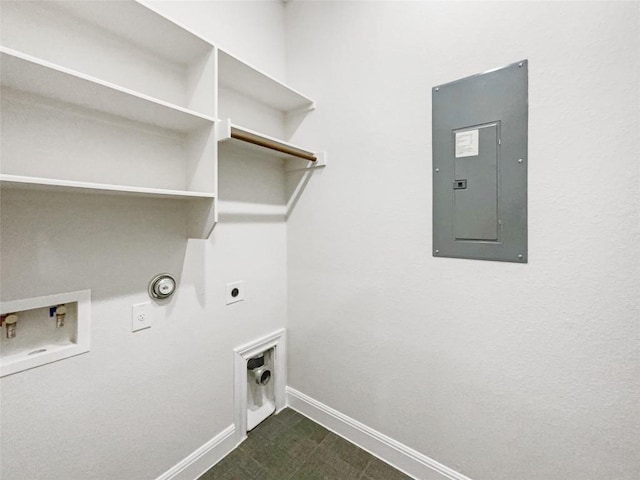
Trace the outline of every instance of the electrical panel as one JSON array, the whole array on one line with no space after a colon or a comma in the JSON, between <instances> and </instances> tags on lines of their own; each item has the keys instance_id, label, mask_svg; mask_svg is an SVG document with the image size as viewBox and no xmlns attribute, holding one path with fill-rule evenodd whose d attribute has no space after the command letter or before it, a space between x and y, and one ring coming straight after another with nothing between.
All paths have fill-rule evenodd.
<instances>
[{"instance_id":1,"label":"electrical panel","mask_svg":"<svg viewBox=\"0 0 640 480\"><path fill-rule=\"evenodd\" d=\"M524 60L510 65L434 87L432 91L433 159L433 256L447 257L527 263L527 159L528 99L528 62Z\"/></svg>"}]
</instances>

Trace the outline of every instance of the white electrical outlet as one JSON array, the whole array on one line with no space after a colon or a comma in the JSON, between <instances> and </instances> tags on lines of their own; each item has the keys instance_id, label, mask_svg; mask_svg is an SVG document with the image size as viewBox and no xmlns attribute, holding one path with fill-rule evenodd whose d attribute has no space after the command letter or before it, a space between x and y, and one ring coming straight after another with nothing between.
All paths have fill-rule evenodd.
<instances>
[{"instance_id":1,"label":"white electrical outlet","mask_svg":"<svg viewBox=\"0 0 640 480\"><path fill-rule=\"evenodd\" d=\"M134 304L132 307L132 332L135 332L144 329L152 327L151 310L151 302L144 302L146 303Z\"/></svg>"},{"instance_id":2,"label":"white electrical outlet","mask_svg":"<svg viewBox=\"0 0 640 480\"><path fill-rule=\"evenodd\" d=\"M228 305L234 303L239 302L244 300L244 289L242 280L235 282L226 284L226 304Z\"/></svg>"}]
</instances>

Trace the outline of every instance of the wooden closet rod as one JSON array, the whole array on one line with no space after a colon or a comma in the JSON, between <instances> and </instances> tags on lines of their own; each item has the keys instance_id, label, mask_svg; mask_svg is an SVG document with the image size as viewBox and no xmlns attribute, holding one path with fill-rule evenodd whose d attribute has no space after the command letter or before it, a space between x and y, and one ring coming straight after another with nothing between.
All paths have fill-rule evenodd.
<instances>
[{"instance_id":1,"label":"wooden closet rod","mask_svg":"<svg viewBox=\"0 0 640 480\"><path fill-rule=\"evenodd\" d=\"M312 153L291 146L285 145L269 139L256 135L251 134L251 133L232 128L231 131L231 138L243 141L266 148L274 150L313 162L317 161L317 156Z\"/></svg>"}]
</instances>

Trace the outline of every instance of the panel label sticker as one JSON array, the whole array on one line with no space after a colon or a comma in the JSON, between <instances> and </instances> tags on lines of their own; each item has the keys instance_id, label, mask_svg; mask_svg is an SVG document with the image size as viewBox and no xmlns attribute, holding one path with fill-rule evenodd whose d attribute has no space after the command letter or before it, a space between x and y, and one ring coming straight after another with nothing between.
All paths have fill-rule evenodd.
<instances>
[{"instance_id":1,"label":"panel label sticker","mask_svg":"<svg viewBox=\"0 0 640 480\"><path fill-rule=\"evenodd\" d=\"M455 158L478 156L479 152L479 129L460 132L456 132L455 137Z\"/></svg>"}]
</instances>

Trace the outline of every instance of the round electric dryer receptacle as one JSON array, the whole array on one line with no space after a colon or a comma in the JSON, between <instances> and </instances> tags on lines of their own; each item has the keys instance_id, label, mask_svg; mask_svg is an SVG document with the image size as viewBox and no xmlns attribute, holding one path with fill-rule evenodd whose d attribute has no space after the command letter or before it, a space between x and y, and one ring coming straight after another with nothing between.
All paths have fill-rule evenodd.
<instances>
[{"instance_id":1,"label":"round electric dryer receptacle","mask_svg":"<svg viewBox=\"0 0 640 480\"><path fill-rule=\"evenodd\" d=\"M173 295L177 287L177 283L174 277L166 272L155 276L150 282L148 288L148 292L151 298L158 299L166 299Z\"/></svg>"}]
</instances>

